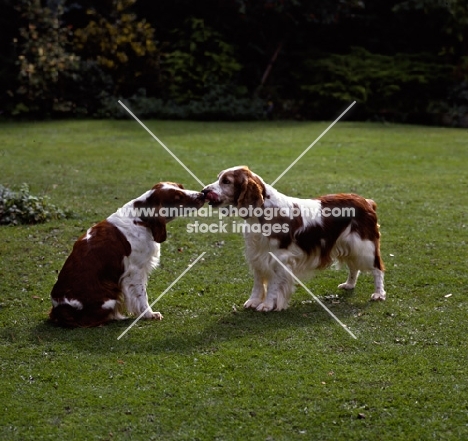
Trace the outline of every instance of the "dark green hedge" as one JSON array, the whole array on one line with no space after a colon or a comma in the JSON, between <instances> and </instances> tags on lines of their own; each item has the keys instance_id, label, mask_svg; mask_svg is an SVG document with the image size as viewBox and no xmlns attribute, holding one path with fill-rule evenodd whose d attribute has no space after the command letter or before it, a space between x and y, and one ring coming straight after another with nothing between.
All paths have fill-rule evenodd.
<instances>
[{"instance_id":1,"label":"dark green hedge","mask_svg":"<svg viewBox=\"0 0 468 441\"><path fill-rule=\"evenodd\" d=\"M8 118L78 117L115 118L124 116L117 99L127 100L140 116L173 119L238 120L268 118L324 119L334 117L344 105L356 100L358 104L348 117L359 119L380 118L402 121L449 123L455 125L465 125L467 110L468 63L464 57L468 41L468 11L461 1L441 2L436 0L424 1L286 0L231 1L223 0L154 2L150 0L111 0L104 2L64 0L5 0L0 5L0 83L9 85L1 91L0 114Z\"/></svg>"}]
</instances>

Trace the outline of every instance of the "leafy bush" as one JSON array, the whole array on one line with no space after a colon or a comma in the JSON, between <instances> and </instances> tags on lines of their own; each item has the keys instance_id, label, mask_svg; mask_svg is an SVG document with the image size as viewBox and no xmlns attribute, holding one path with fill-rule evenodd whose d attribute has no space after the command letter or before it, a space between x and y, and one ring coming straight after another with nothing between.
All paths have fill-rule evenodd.
<instances>
[{"instance_id":1,"label":"leafy bush","mask_svg":"<svg viewBox=\"0 0 468 441\"><path fill-rule=\"evenodd\" d=\"M185 27L174 31L173 43L164 58L162 64L165 74L169 75L169 88L171 98L179 102L197 101L210 91L212 85L226 85L232 82L236 74L240 71L242 66L238 63L234 55L234 47L226 42L221 34L205 24L203 19L191 17L185 21Z\"/></svg>"},{"instance_id":2,"label":"leafy bush","mask_svg":"<svg viewBox=\"0 0 468 441\"><path fill-rule=\"evenodd\" d=\"M457 127L468 127L468 57L461 57L458 65L455 69L455 77L456 83L452 85L448 90L447 95L444 99L433 101L429 110L434 114L435 123Z\"/></svg>"},{"instance_id":3,"label":"leafy bush","mask_svg":"<svg viewBox=\"0 0 468 441\"><path fill-rule=\"evenodd\" d=\"M23 184L18 192L0 185L0 225L8 225L29 224L42 223L52 219L66 218L71 217L71 212L67 211L63 211L50 203L48 196L33 196L30 192L29 188L27 184Z\"/></svg>"},{"instance_id":4,"label":"leafy bush","mask_svg":"<svg viewBox=\"0 0 468 441\"><path fill-rule=\"evenodd\" d=\"M447 125L455 127L468 127L468 81L465 81L450 88L447 98L441 101L432 103L430 110L436 115L436 122L443 125Z\"/></svg>"},{"instance_id":5,"label":"leafy bush","mask_svg":"<svg viewBox=\"0 0 468 441\"><path fill-rule=\"evenodd\" d=\"M104 101L108 100L112 96L114 89L114 81L111 74L107 73L101 68L96 60L85 60L81 59L80 64L79 71L76 76L77 78L76 89L73 95L75 106L75 114L81 116L94 116L105 105Z\"/></svg>"},{"instance_id":6,"label":"leafy bush","mask_svg":"<svg viewBox=\"0 0 468 441\"><path fill-rule=\"evenodd\" d=\"M143 118L175 119L200 120L257 120L265 118L264 101L258 98L251 99L238 97L230 92L227 86L216 85L212 87L208 93L198 100L192 100L185 104L176 102L172 100L165 100L146 96L146 91L142 89L125 101L134 114ZM101 108L96 112L95 117L106 118L117 118L128 117L127 113L120 105L115 97L107 96L102 98Z\"/></svg>"},{"instance_id":7,"label":"leafy bush","mask_svg":"<svg viewBox=\"0 0 468 441\"><path fill-rule=\"evenodd\" d=\"M107 17L93 9L88 9L87 13L91 18L86 27L74 30L74 49L82 59L96 63L102 73L97 72L98 76L109 74L113 85L113 93L129 96L137 91L143 85L151 86L153 90L159 90L159 51L155 43L154 28L144 20L138 20L136 14L131 13L127 10L137 0L111 0L112 8Z\"/></svg>"},{"instance_id":8,"label":"leafy bush","mask_svg":"<svg viewBox=\"0 0 468 441\"><path fill-rule=\"evenodd\" d=\"M426 112L429 104L429 98L434 99L444 95L453 68L437 61L434 57L424 54L398 54L394 56L389 56L371 53L363 48L355 47L347 54L329 54L325 57L309 59L305 63L306 77L301 77L302 84L301 89L307 98L307 105L317 111L321 111L324 107L332 105L335 110L344 104L356 100L365 115L382 114L392 115L410 112Z\"/></svg>"},{"instance_id":9,"label":"leafy bush","mask_svg":"<svg viewBox=\"0 0 468 441\"><path fill-rule=\"evenodd\" d=\"M70 52L70 41L71 31L60 22L63 14L63 1L59 0L54 11L46 7L42 7L40 0L18 0L17 8L25 23L19 30L19 38L17 43L19 74L18 102L12 114L31 113L37 115L42 115L57 112L63 113L70 112L73 107L73 103L67 96L67 90L77 71L79 59L74 53Z\"/></svg>"},{"instance_id":10,"label":"leafy bush","mask_svg":"<svg viewBox=\"0 0 468 441\"><path fill-rule=\"evenodd\" d=\"M239 97L234 94L229 92L229 86L216 85L211 87L207 93L199 100L192 100L186 105L188 119L201 120L256 120L261 119L265 116L264 101L258 98L247 98Z\"/></svg>"}]
</instances>

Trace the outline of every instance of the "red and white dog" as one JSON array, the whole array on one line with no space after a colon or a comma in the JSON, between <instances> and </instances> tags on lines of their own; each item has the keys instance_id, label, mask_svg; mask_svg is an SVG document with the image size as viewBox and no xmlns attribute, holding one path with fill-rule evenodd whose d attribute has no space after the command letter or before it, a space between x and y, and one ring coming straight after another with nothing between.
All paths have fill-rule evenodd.
<instances>
[{"instance_id":1,"label":"red and white dog","mask_svg":"<svg viewBox=\"0 0 468 441\"><path fill-rule=\"evenodd\" d=\"M235 207L247 223L244 232L247 259L254 276L254 284L251 296L244 304L244 308L253 308L259 311L283 310L287 307L294 288L294 280L287 270L268 253L272 252L297 278L313 270L326 268L335 262L345 263L349 269L347 281L338 286L342 289L350 290L354 288L360 271L371 271L374 277L375 291L372 295L371 300L385 300L384 281L384 266L380 254L380 235L375 202L354 194L340 194L328 195L313 199L302 199L290 197L280 193L244 165L221 171L216 182L205 187L202 192L211 205L218 207Z\"/></svg>"},{"instance_id":2,"label":"red and white dog","mask_svg":"<svg viewBox=\"0 0 468 441\"><path fill-rule=\"evenodd\" d=\"M144 318L161 320L163 316L158 312L153 312L148 303L146 288L149 274L159 264L160 244L166 240L166 224L183 208L199 208L204 204L203 193L185 190L181 184L165 182L157 184L138 198L129 202L106 219L92 227L75 242L72 252L66 261L51 292L52 308L49 315L52 322L65 327L87 327L98 326L111 320L125 318L122 314L124 305L129 313L139 315L145 311Z\"/></svg>"}]
</instances>

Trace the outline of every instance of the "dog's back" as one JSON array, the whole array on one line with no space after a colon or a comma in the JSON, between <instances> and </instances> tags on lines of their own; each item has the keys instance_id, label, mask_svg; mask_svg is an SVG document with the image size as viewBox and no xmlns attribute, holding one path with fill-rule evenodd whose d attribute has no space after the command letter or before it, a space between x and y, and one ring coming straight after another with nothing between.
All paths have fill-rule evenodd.
<instances>
[{"instance_id":1,"label":"dog's back","mask_svg":"<svg viewBox=\"0 0 468 441\"><path fill-rule=\"evenodd\" d=\"M67 259L52 290L51 295L53 306L49 316L52 322L62 326L71 327L84 327L97 326L106 322L113 317L114 310L120 302L121 293L120 284L120 278L124 270L123 258L131 253L131 245L119 229L107 221L102 221L77 240L70 255Z\"/></svg>"}]
</instances>

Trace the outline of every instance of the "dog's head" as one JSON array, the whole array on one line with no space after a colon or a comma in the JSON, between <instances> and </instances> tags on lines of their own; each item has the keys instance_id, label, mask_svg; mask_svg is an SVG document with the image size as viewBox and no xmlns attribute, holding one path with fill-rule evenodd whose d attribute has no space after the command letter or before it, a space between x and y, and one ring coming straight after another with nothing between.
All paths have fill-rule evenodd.
<instances>
[{"instance_id":1,"label":"dog's head","mask_svg":"<svg viewBox=\"0 0 468 441\"><path fill-rule=\"evenodd\" d=\"M206 200L208 200L210 205L216 207L233 206L238 208L249 207L257 208L262 206L264 202L265 186L263 180L246 166L238 166L219 172L217 181L205 187L202 191Z\"/></svg>"},{"instance_id":2,"label":"dog's head","mask_svg":"<svg viewBox=\"0 0 468 441\"><path fill-rule=\"evenodd\" d=\"M197 210L202 207L205 201L204 194L199 192L184 189L183 185L171 182L160 182L149 191L133 202L134 209L138 210L139 218L144 225L151 229L155 241L159 243L166 241L166 223L174 219L175 217L187 215L187 209L192 209ZM192 211L188 214L194 214Z\"/></svg>"}]
</instances>

